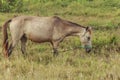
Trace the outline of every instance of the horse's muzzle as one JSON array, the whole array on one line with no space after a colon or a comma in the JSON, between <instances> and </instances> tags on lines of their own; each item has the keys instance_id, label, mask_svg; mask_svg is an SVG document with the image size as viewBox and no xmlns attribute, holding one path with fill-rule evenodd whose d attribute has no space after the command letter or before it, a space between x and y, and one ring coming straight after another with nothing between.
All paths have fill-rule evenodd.
<instances>
[{"instance_id":1,"label":"horse's muzzle","mask_svg":"<svg viewBox=\"0 0 120 80\"><path fill-rule=\"evenodd\" d=\"M91 52L91 49L87 48L86 47L86 51L87 53Z\"/></svg>"},{"instance_id":2,"label":"horse's muzzle","mask_svg":"<svg viewBox=\"0 0 120 80\"><path fill-rule=\"evenodd\" d=\"M86 44L85 49L87 53L91 52L92 48L93 47L87 45Z\"/></svg>"}]
</instances>

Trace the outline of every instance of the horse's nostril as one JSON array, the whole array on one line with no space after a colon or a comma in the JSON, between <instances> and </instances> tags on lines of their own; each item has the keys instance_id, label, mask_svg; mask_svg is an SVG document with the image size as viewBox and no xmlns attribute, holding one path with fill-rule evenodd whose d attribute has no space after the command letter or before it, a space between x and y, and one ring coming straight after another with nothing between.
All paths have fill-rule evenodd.
<instances>
[{"instance_id":1,"label":"horse's nostril","mask_svg":"<svg viewBox=\"0 0 120 80\"><path fill-rule=\"evenodd\" d=\"M91 49L86 49L86 51L87 53L91 52Z\"/></svg>"},{"instance_id":2,"label":"horse's nostril","mask_svg":"<svg viewBox=\"0 0 120 80\"><path fill-rule=\"evenodd\" d=\"M88 37L88 40L90 40L90 37Z\"/></svg>"}]
</instances>

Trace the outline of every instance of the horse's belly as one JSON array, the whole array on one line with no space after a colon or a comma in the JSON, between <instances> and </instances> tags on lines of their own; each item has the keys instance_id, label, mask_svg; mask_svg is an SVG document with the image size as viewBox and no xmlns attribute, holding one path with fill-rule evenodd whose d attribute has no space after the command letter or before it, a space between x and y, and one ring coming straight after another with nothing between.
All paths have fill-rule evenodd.
<instances>
[{"instance_id":1,"label":"horse's belly","mask_svg":"<svg viewBox=\"0 0 120 80\"><path fill-rule=\"evenodd\" d=\"M31 34L27 34L26 37L31 40L31 41L40 43L43 42L50 42L51 38L49 37L51 36L43 35L38 34L40 35L33 33Z\"/></svg>"},{"instance_id":2,"label":"horse's belly","mask_svg":"<svg viewBox=\"0 0 120 80\"><path fill-rule=\"evenodd\" d=\"M24 29L24 32L27 38L35 42L39 42L40 43L40 42L47 42L50 41L51 35L52 35L52 28L51 27L46 27L46 26L34 26L34 25L31 26L31 25L28 26ZM32 27L33 26L33 27Z\"/></svg>"}]
</instances>

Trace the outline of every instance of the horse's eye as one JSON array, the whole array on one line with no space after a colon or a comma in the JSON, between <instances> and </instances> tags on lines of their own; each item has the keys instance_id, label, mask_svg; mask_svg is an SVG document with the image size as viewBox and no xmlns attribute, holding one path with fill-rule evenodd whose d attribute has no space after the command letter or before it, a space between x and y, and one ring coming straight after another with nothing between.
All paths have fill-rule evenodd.
<instances>
[{"instance_id":1,"label":"horse's eye","mask_svg":"<svg viewBox=\"0 0 120 80\"><path fill-rule=\"evenodd\" d=\"M90 40L90 37L88 37L88 40Z\"/></svg>"}]
</instances>

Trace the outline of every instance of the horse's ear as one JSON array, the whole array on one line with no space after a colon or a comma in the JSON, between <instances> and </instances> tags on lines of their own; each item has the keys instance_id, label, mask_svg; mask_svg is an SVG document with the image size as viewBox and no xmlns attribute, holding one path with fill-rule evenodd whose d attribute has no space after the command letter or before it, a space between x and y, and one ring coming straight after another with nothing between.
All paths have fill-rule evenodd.
<instances>
[{"instance_id":1,"label":"horse's ear","mask_svg":"<svg viewBox=\"0 0 120 80\"><path fill-rule=\"evenodd\" d=\"M86 31L89 31L91 35L92 28L90 27L86 27Z\"/></svg>"},{"instance_id":2,"label":"horse's ear","mask_svg":"<svg viewBox=\"0 0 120 80\"><path fill-rule=\"evenodd\" d=\"M88 28L90 27L86 27L86 31L88 31Z\"/></svg>"},{"instance_id":3,"label":"horse's ear","mask_svg":"<svg viewBox=\"0 0 120 80\"><path fill-rule=\"evenodd\" d=\"M86 31L91 31L92 28L90 27L86 27Z\"/></svg>"}]
</instances>

